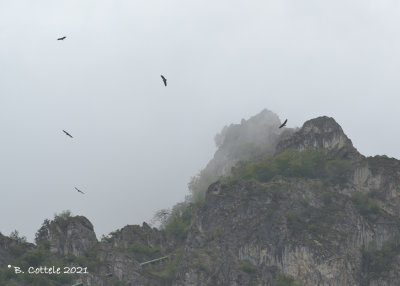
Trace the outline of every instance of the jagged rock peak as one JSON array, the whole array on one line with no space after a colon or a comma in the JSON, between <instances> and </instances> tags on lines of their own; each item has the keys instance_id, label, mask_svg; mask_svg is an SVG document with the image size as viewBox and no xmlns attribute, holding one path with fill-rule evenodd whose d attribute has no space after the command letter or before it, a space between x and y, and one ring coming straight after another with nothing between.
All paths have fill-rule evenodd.
<instances>
[{"instance_id":1,"label":"jagged rock peak","mask_svg":"<svg viewBox=\"0 0 400 286\"><path fill-rule=\"evenodd\" d=\"M50 243L50 252L65 255L73 255L78 256L82 255L89 249L98 242L91 222L85 216L74 216L72 217L68 217L56 219L51 222L48 227L48 234L47 239Z\"/></svg>"},{"instance_id":2,"label":"jagged rock peak","mask_svg":"<svg viewBox=\"0 0 400 286\"><path fill-rule=\"evenodd\" d=\"M346 149L358 153L354 147L350 139L346 136L341 127L332 117L322 116L317 118L306 121L303 125L301 129L296 132L291 136L280 141L277 148L278 152L281 152L287 149L293 148L301 151L310 148L316 148L337 149L335 150Z\"/></svg>"},{"instance_id":3,"label":"jagged rock peak","mask_svg":"<svg viewBox=\"0 0 400 286\"><path fill-rule=\"evenodd\" d=\"M245 143L254 142L258 142L265 143L266 140L270 139L272 131L273 129L275 131L276 126L280 126L280 121L277 115L271 111L264 109L259 113L247 119L242 119L239 124L233 124L224 127L220 133L215 136L215 142L217 146L223 149L230 149L234 146L240 145Z\"/></svg>"},{"instance_id":4,"label":"jagged rock peak","mask_svg":"<svg viewBox=\"0 0 400 286\"><path fill-rule=\"evenodd\" d=\"M158 246L162 244L162 235L160 231L155 228L151 228L147 223L143 222L142 226L138 225L128 225L117 231L113 233L112 237L113 237L112 241L114 246L120 246L127 247L135 243L152 247Z\"/></svg>"}]
</instances>

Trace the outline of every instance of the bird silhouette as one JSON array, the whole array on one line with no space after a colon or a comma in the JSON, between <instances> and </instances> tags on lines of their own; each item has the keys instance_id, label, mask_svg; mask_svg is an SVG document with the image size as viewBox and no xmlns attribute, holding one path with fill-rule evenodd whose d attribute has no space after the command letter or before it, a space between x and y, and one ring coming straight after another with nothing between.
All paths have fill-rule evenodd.
<instances>
[{"instance_id":1,"label":"bird silhouette","mask_svg":"<svg viewBox=\"0 0 400 286\"><path fill-rule=\"evenodd\" d=\"M167 80L162 74L161 77L163 81L165 86L167 86Z\"/></svg>"},{"instance_id":2,"label":"bird silhouette","mask_svg":"<svg viewBox=\"0 0 400 286\"><path fill-rule=\"evenodd\" d=\"M281 128L285 126L286 126L286 124L288 120L286 119L283 124L282 124L278 127Z\"/></svg>"},{"instance_id":3,"label":"bird silhouette","mask_svg":"<svg viewBox=\"0 0 400 286\"><path fill-rule=\"evenodd\" d=\"M64 130L62 130L66 135L72 138L73 138L73 136Z\"/></svg>"},{"instance_id":4,"label":"bird silhouette","mask_svg":"<svg viewBox=\"0 0 400 286\"><path fill-rule=\"evenodd\" d=\"M83 194L86 194L80 190L79 189L75 187L75 189L79 192Z\"/></svg>"},{"instance_id":5,"label":"bird silhouette","mask_svg":"<svg viewBox=\"0 0 400 286\"><path fill-rule=\"evenodd\" d=\"M66 39L66 36L64 36L62 37L57 39L57 40L61 40L61 41Z\"/></svg>"}]
</instances>

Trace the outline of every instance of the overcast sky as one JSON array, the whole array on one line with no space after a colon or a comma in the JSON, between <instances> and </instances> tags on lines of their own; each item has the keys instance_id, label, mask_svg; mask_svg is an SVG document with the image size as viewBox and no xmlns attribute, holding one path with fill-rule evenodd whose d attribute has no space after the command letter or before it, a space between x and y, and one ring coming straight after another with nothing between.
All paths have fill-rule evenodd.
<instances>
[{"instance_id":1,"label":"overcast sky","mask_svg":"<svg viewBox=\"0 0 400 286\"><path fill-rule=\"evenodd\" d=\"M360 152L366 155L386 154L391 157L400 158L399 110L400 82L400 2L394 0L314 1L264 1L112 0L0 0L0 218L0 232L7 235L15 228L32 241L43 220L67 209L78 215L85 215L93 224L98 237L129 224L140 224L151 219L156 210L167 208L184 199L189 179L205 166L215 153L214 136L224 126L252 116L266 108L278 114L282 120L288 118L288 127L301 126L304 121L325 114L335 118ZM168 87L162 86L161 73L168 79ZM63 128L71 133L73 140L62 133ZM75 185L87 194L81 195L74 190ZM66 41L56 41L61 36L67 36Z\"/></svg>"}]
</instances>

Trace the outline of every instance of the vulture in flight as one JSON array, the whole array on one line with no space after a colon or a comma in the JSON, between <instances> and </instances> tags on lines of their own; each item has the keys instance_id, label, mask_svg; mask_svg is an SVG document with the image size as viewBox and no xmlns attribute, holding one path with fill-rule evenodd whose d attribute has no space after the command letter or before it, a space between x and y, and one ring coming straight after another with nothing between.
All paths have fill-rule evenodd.
<instances>
[{"instance_id":1,"label":"vulture in flight","mask_svg":"<svg viewBox=\"0 0 400 286\"><path fill-rule=\"evenodd\" d=\"M62 37L57 39L57 40L61 40L61 41L66 39L66 36L64 36Z\"/></svg>"},{"instance_id":2,"label":"vulture in flight","mask_svg":"<svg viewBox=\"0 0 400 286\"><path fill-rule=\"evenodd\" d=\"M86 194L80 190L79 189L75 187L75 189L79 192L83 194Z\"/></svg>"},{"instance_id":3,"label":"vulture in flight","mask_svg":"<svg viewBox=\"0 0 400 286\"><path fill-rule=\"evenodd\" d=\"M163 81L165 86L167 86L167 80L162 74L161 77Z\"/></svg>"},{"instance_id":4,"label":"vulture in flight","mask_svg":"<svg viewBox=\"0 0 400 286\"><path fill-rule=\"evenodd\" d=\"M287 119L286 119L283 124L280 125L279 128L285 127L287 122Z\"/></svg>"},{"instance_id":5,"label":"vulture in flight","mask_svg":"<svg viewBox=\"0 0 400 286\"><path fill-rule=\"evenodd\" d=\"M62 130L66 135L72 138L73 138L73 136L64 130Z\"/></svg>"}]
</instances>

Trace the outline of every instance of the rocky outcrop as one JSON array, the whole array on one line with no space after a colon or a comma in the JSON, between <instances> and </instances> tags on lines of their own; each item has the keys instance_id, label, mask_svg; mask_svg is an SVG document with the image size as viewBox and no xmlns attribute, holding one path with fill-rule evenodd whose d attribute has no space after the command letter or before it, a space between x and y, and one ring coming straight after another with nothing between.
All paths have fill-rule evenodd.
<instances>
[{"instance_id":1,"label":"rocky outcrop","mask_svg":"<svg viewBox=\"0 0 400 286\"><path fill-rule=\"evenodd\" d=\"M112 238L113 247L121 247L126 248L136 243L151 248L159 247L160 246L167 247L165 238L163 238L162 234L159 230L155 228L151 228L148 224L144 222L142 226L136 225L128 225L120 230L113 234L113 240Z\"/></svg>"},{"instance_id":2,"label":"rocky outcrop","mask_svg":"<svg viewBox=\"0 0 400 286\"><path fill-rule=\"evenodd\" d=\"M9 264L12 259L14 258L25 251L27 251L31 250L35 248L35 245L24 241L15 240L3 235L0 232L0 267L3 267Z\"/></svg>"},{"instance_id":3,"label":"rocky outcrop","mask_svg":"<svg viewBox=\"0 0 400 286\"><path fill-rule=\"evenodd\" d=\"M333 154L331 160L338 159L347 161L351 167L346 173L345 182L339 185L324 179L316 179L276 177L267 183L251 181L241 181L233 183L218 182L209 187L205 204L198 210L186 243L187 247L182 262L178 268L174 285L276 285L276 273L282 273L295 277L305 285L395 285L399 283L400 276L396 270L400 268L399 203L400 161L382 156L367 158L359 154L341 128L331 117L321 117L306 122L300 130L279 141L275 155L290 149L301 151L313 148L327 150ZM194 263L193 257L202 257Z\"/></svg>"},{"instance_id":4,"label":"rocky outcrop","mask_svg":"<svg viewBox=\"0 0 400 286\"><path fill-rule=\"evenodd\" d=\"M297 278L307 285L361 285L360 277L364 276L362 248L374 244L381 248L385 242L396 238L398 223L397 217L385 214L376 218L365 217L357 206L348 196L338 194L332 189L328 189L320 182L314 180L294 179L286 179L263 184L252 182L241 182L231 186L220 183L215 184L208 190L206 203L198 211L187 241L188 247L178 270L176 285L211 285L209 280L203 278L201 284L198 277L215 277L218 285L273 285L260 274L269 273L270 277L274 277L274 269ZM248 262L257 270L249 276L241 267ZM245 276L254 280L251 284L241 284ZM193 257L201 257L200 261L193 263ZM221 265L226 269L222 273Z\"/></svg>"},{"instance_id":5,"label":"rocky outcrop","mask_svg":"<svg viewBox=\"0 0 400 286\"><path fill-rule=\"evenodd\" d=\"M250 285L294 285L294 280L303 285L336 286L350 285L357 286L400 285L400 161L385 156L365 157L359 153L333 118L321 117L307 121L299 130L278 130L279 119L266 110L254 118L226 128L216 139L219 149L208 167L222 175L229 173L226 168L236 163L238 158L245 158L234 154L262 129L269 130L252 141L265 146L253 153L250 147L245 155L271 153L266 157L255 156L247 171L264 172L268 169L274 175L266 176L264 180L249 175L241 177L225 177L209 186L202 202L194 204L187 203L165 231L152 228L145 223L141 226L129 225L97 241L91 224L85 217L72 217L51 222L42 232L45 240L49 241L50 251L59 256L71 255L89 257L84 263L96 262L90 274L78 277L86 285L149 285L156 286L171 285L175 286ZM4 254L3 264L10 257L7 246L12 243L0 234L0 259ZM286 163L297 154L310 155L303 161L297 158L292 164ZM301 171L275 173L283 166ZM320 172L300 172L309 167L324 169ZM164 256L162 262L142 264ZM276 165L268 165L271 160L279 160ZM320 164L313 165L314 158Z\"/></svg>"},{"instance_id":6,"label":"rocky outcrop","mask_svg":"<svg viewBox=\"0 0 400 286\"><path fill-rule=\"evenodd\" d=\"M305 122L300 130L285 139L280 141L277 148L277 153L281 152L288 149L295 149L301 151L311 148L322 148L332 150L340 150L346 152L351 156L356 158L360 155L354 147L351 141L344 133L340 126L333 118L329 117L323 116Z\"/></svg>"},{"instance_id":7,"label":"rocky outcrop","mask_svg":"<svg viewBox=\"0 0 400 286\"><path fill-rule=\"evenodd\" d=\"M55 254L81 256L98 242L91 222L86 217L80 216L76 216L74 217L70 217L63 219L52 221L49 226L48 239L50 246L50 252Z\"/></svg>"}]
</instances>

